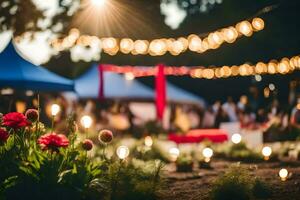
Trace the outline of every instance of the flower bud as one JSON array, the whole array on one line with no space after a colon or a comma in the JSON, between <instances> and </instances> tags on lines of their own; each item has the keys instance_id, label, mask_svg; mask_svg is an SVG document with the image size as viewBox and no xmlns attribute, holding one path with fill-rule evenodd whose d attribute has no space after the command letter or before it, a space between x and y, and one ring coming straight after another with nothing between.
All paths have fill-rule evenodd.
<instances>
[{"instance_id":1,"label":"flower bud","mask_svg":"<svg viewBox=\"0 0 300 200\"><path fill-rule=\"evenodd\" d=\"M82 148L87 151L90 151L93 147L93 142L89 139L85 139L82 143Z\"/></svg>"},{"instance_id":2,"label":"flower bud","mask_svg":"<svg viewBox=\"0 0 300 200\"><path fill-rule=\"evenodd\" d=\"M113 138L113 133L109 130L104 130L100 131L100 132L98 136L99 141L106 144L111 142Z\"/></svg>"},{"instance_id":3,"label":"flower bud","mask_svg":"<svg viewBox=\"0 0 300 200\"><path fill-rule=\"evenodd\" d=\"M25 114L25 116L28 120L32 122L36 122L38 119L39 115L38 110L34 109L28 109Z\"/></svg>"}]
</instances>

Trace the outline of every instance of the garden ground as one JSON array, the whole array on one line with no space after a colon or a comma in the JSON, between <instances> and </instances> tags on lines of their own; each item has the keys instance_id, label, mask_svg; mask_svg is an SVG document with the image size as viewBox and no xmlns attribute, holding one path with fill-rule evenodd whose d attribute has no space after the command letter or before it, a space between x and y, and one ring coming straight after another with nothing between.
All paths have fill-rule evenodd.
<instances>
[{"instance_id":1,"label":"garden ground","mask_svg":"<svg viewBox=\"0 0 300 200\"><path fill-rule=\"evenodd\" d=\"M209 200L209 192L211 188L213 181L229 167L233 162L217 160L218 161L213 161L212 165L213 169L210 170L206 169L194 169L194 172L186 173L181 173L175 172L175 165L170 164L166 166L167 183L166 187L162 192L160 196L161 200ZM300 163L298 162L287 163L279 162L267 162L265 163L260 163L240 164L244 166L251 168L251 173L256 176L261 178L267 182L271 186L272 192L272 197L269 199L284 200L300 200ZM292 174L290 178L286 181L282 182L278 176L278 173L281 168L287 168Z\"/></svg>"}]
</instances>

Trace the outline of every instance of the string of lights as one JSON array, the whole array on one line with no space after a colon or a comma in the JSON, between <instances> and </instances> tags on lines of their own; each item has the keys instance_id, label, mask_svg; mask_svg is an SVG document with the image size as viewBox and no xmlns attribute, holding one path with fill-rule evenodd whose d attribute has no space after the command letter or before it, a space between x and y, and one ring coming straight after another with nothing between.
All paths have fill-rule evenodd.
<instances>
[{"instance_id":1,"label":"string of lights","mask_svg":"<svg viewBox=\"0 0 300 200\"><path fill-rule=\"evenodd\" d=\"M125 54L140 55L162 56L168 52L172 55L176 56L188 50L199 53L202 53L211 49L217 49L224 43L233 43L239 38L243 36L249 37L253 35L253 33L263 30L265 26L264 20L258 17L256 17L251 20L245 20L240 22L233 26L231 26L214 31L201 38L198 34L192 34L186 37L172 38L163 38L151 40L133 40L129 38L124 38L120 39L112 37L100 38L88 35L80 35L80 31L75 28L71 29L66 37L62 38L58 38L52 41L51 44L57 51L61 51L69 49L76 45L91 46L94 44L99 44L104 52L110 55L114 55L120 52Z\"/></svg>"},{"instance_id":2,"label":"string of lights","mask_svg":"<svg viewBox=\"0 0 300 200\"><path fill-rule=\"evenodd\" d=\"M246 63L239 65L216 67L195 66L191 67L183 66L178 67L172 66L165 66L164 71L165 75L180 76L189 76L193 78L213 79L220 78L224 78L240 76L249 76L269 74L288 74L300 69L300 56L294 56L290 58L283 58L279 61L273 59L266 63L264 62L257 62L256 64L252 64ZM127 80L131 80L137 77L141 77L154 76L157 74L157 66L151 66L147 67L143 66L119 66L115 65L105 64L102 70L123 74Z\"/></svg>"}]
</instances>

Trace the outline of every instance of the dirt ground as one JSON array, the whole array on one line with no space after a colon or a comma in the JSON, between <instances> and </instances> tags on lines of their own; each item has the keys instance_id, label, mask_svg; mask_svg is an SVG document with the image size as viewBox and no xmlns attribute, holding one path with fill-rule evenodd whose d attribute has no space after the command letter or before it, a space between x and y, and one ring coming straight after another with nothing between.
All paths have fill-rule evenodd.
<instances>
[{"instance_id":1,"label":"dirt ground","mask_svg":"<svg viewBox=\"0 0 300 200\"><path fill-rule=\"evenodd\" d=\"M166 166L167 186L161 193L160 198L162 200L209 200L209 193L211 185L218 175L222 174L233 162L223 161L219 160L217 161L213 161L212 164L213 169L194 169L194 171L189 173L181 173L175 172L175 165L169 164L171 165ZM268 162L264 163L241 164L250 168L254 176L260 177L268 183L269 183L272 189L272 197L269 199L280 200L300 200L300 162L293 162L289 163L285 162ZM292 175L287 181L281 181L278 175L278 173L281 168L287 168Z\"/></svg>"}]
</instances>

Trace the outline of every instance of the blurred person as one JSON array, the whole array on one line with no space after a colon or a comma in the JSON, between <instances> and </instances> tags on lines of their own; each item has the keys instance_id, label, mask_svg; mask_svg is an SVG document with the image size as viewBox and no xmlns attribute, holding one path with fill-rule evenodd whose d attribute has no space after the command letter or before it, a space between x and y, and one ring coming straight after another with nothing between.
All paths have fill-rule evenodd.
<instances>
[{"instance_id":1,"label":"blurred person","mask_svg":"<svg viewBox=\"0 0 300 200\"><path fill-rule=\"evenodd\" d=\"M222 107L220 107L215 119L215 123L214 127L217 128L219 128L221 123L226 122L230 122L230 119L227 113L227 112L224 111Z\"/></svg>"},{"instance_id":2,"label":"blurred person","mask_svg":"<svg viewBox=\"0 0 300 200\"><path fill-rule=\"evenodd\" d=\"M246 95L242 95L240 98L238 103L237 104L237 108L240 110L244 111L245 110L248 103L248 97Z\"/></svg>"},{"instance_id":3,"label":"blurred person","mask_svg":"<svg viewBox=\"0 0 300 200\"><path fill-rule=\"evenodd\" d=\"M237 116L237 112L235 103L234 103L232 98L230 95L227 99L227 103L226 101L222 106L222 110L227 113L228 116L230 121L232 122L236 122L238 120Z\"/></svg>"},{"instance_id":4,"label":"blurred person","mask_svg":"<svg viewBox=\"0 0 300 200\"><path fill-rule=\"evenodd\" d=\"M202 127L205 128L214 128L215 124L216 116L214 112L212 107L211 106L207 108L204 113L202 123Z\"/></svg>"}]
</instances>

